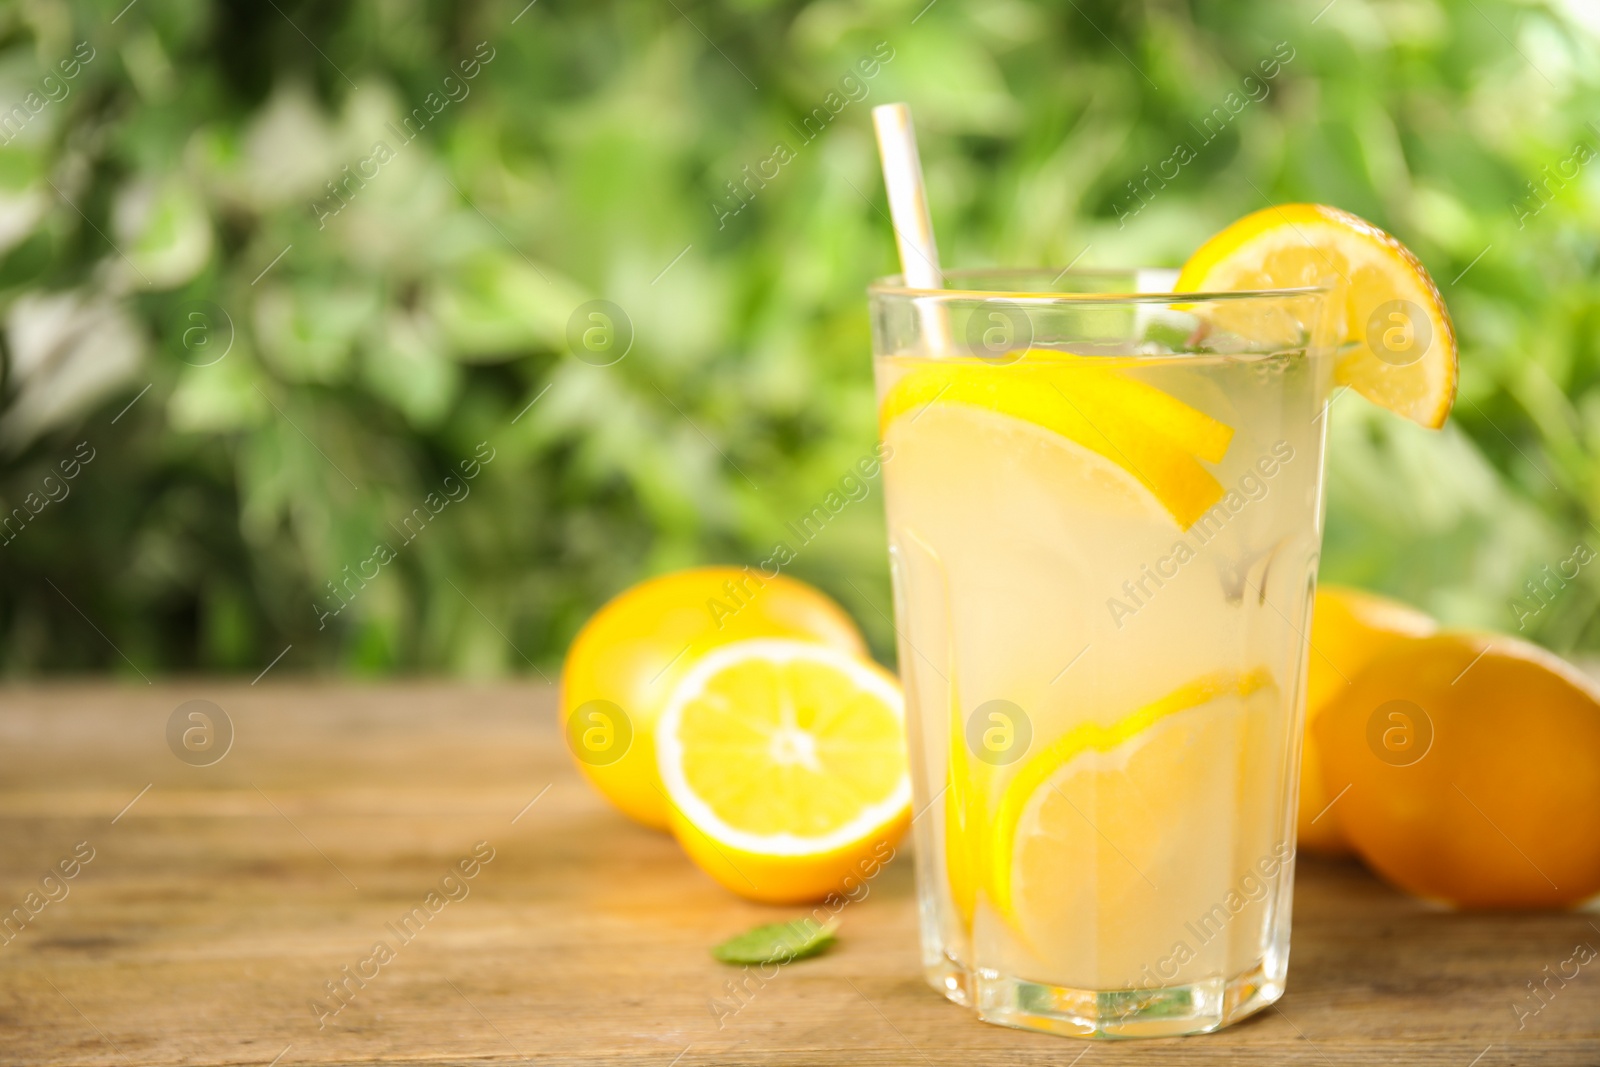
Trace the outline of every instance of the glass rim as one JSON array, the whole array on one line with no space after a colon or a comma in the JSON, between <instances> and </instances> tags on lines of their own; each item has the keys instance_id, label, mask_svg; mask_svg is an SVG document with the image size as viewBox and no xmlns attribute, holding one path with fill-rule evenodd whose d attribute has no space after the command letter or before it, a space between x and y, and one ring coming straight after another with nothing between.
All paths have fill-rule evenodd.
<instances>
[{"instance_id":1,"label":"glass rim","mask_svg":"<svg viewBox=\"0 0 1600 1067\"><path fill-rule=\"evenodd\" d=\"M1316 285L1282 288L1217 291L1115 292L1066 292L1050 290L1016 289L919 288L905 285L903 273L875 278L867 287L869 295L927 299L945 302L968 300L980 302L998 300L1021 304L1095 304L1148 303L1181 304L1273 298L1323 296L1332 293L1332 287ZM946 280L979 277L1042 277L1051 274L1054 268L998 268L966 268L943 271ZM1096 268L1074 269L1069 267L1055 272L1052 279L1118 276L1133 278L1144 272L1177 272L1177 268Z\"/></svg>"}]
</instances>

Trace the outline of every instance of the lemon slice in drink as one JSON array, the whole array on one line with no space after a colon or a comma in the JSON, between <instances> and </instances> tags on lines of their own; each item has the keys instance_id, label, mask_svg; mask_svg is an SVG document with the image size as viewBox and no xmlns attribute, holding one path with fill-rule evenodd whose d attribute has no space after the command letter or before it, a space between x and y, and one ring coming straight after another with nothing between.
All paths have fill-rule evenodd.
<instances>
[{"instance_id":1,"label":"lemon slice in drink","mask_svg":"<svg viewBox=\"0 0 1600 1067\"><path fill-rule=\"evenodd\" d=\"M959 728L951 731L950 759L943 798L944 816L943 833L947 882L952 901L965 925L970 928L980 881L985 867L985 835L988 831L984 800L990 776L987 764L973 762L966 751L964 734Z\"/></svg>"},{"instance_id":2,"label":"lemon slice in drink","mask_svg":"<svg viewBox=\"0 0 1600 1067\"><path fill-rule=\"evenodd\" d=\"M1274 766L1269 733L1273 678L1264 668L1243 674L1221 671L1196 679L1109 725L1086 721L1029 759L1004 787L993 814L986 868L987 888L995 910L1040 954L1084 960L1128 958L1130 948L1155 935L1148 920L1159 901L1168 913L1187 881L1209 880L1197 866L1196 843L1251 821L1240 817L1240 803L1265 803L1257 778ZM1222 868L1221 883L1232 881L1233 854L1215 854L1202 861ZM1242 851L1263 848L1267 842L1234 842Z\"/></svg>"},{"instance_id":3,"label":"lemon slice in drink","mask_svg":"<svg viewBox=\"0 0 1600 1067\"><path fill-rule=\"evenodd\" d=\"M978 360L950 359L923 363L895 381L880 403L879 422L886 441L896 420L918 418L932 405L964 405L1000 414L1042 427L1123 469L1143 486L1185 530L1223 497L1222 485L1195 457L1216 463L1225 455L1233 430L1168 394L1080 357L1059 357L1055 353L1036 362L1021 361L999 367Z\"/></svg>"},{"instance_id":4,"label":"lemon slice in drink","mask_svg":"<svg viewBox=\"0 0 1600 1067\"><path fill-rule=\"evenodd\" d=\"M1325 205L1291 204L1262 209L1233 223L1202 245L1183 267L1175 287L1178 291L1205 292L1326 285L1336 290L1334 332L1345 349L1336 367L1336 377L1375 403L1432 429L1443 425L1454 401L1458 374L1458 355L1453 325L1437 287L1417 257L1394 237L1361 218Z\"/></svg>"},{"instance_id":5,"label":"lemon slice in drink","mask_svg":"<svg viewBox=\"0 0 1600 1067\"><path fill-rule=\"evenodd\" d=\"M658 765L674 832L692 859L726 888L752 899L778 904L814 900L868 879L893 855L893 846L909 823L910 790L901 691L892 677L869 662L821 644L788 639L754 639L727 645L704 656L675 687L656 727Z\"/></svg>"}]
</instances>

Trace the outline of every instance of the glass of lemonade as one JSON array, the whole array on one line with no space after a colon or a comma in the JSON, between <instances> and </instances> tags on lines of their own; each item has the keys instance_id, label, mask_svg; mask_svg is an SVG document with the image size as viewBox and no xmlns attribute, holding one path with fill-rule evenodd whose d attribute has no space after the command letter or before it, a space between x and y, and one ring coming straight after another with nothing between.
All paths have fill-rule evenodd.
<instances>
[{"instance_id":1,"label":"glass of lemonade","mask_svg":"<svg viewBox=\"0 0 1600 1067\"><path fill-rule=\"evenodd\" d=\"M1174 295L1172 271L949 273L944 290L916 290L888 278L870 289L891 562L914 791L914 835L925 974L936 989L994 1023L1090 1037L1163 1036L1210 1031L1261 1009L1281 995L1286 974L1307 632L1320 543L1323 427L1335 353L1333 303L1326 289Z\"/></svg>"}]
</instances>

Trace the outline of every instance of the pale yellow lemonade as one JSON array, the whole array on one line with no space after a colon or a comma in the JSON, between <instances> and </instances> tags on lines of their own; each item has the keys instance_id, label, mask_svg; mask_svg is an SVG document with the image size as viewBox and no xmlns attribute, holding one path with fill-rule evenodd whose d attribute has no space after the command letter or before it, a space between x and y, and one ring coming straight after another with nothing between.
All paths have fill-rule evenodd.
<instances>
[{"instance_id":1,"label":"pale yellow lemonade","mask_svg":"<svg viewBox=\"0 0 1600 1067\"><path fill-rule=\"evenodd\" d=\"M1140 1034L1211 1029L1277 998L1286 968L1300 702L1310 601L1319 549L1323 418L1333 361L1304 345L1241 355L1151 353L1151 346L1083 356L1065 345L1007 353L1002 359L880 355L877 362L887 515L917 814L914 825L926 969L936 987L995 1021L1084 1033Z\"/></svg>"}]
</instances>

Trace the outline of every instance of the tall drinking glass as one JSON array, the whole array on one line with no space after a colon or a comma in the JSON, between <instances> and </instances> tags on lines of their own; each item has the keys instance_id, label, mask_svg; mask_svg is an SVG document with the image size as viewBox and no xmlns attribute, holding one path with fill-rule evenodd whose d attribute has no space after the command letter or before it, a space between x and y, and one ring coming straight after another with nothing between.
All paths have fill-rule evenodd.
<instances>
[{"instance_id":1,"label":"tall drinking glass","mask_svg":"<svg viewBox=\"0 0 1600 1067\"><path fill-rule=\"evenodd\" d=\"M1307 635L1320 542L1323 424L1334 359L1332 302L1324 289L1174 295L1172 272L948 274L946 290L916 290L888 278L870 289L890 550L914 792L914 836L925 974L936 989L994 1023L1083 1036L1160 1036L1212 1031L1278 999L1286 976Z\"/></svg>"}]
</instances>

